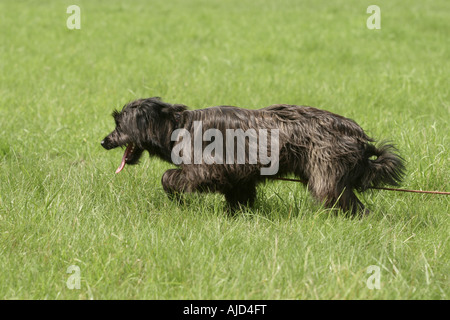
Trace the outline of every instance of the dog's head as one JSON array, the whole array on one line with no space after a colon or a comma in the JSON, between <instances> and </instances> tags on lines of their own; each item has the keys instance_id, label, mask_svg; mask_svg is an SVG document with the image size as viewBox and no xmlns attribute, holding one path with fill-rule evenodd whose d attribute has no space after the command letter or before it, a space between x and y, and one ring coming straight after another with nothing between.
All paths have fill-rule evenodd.
<instances>
[{"instance_id":1,"label":"dog's head","mask_svg":"<svg viewBox=\"0 0 450 320\"><path fill-rule=\"evenodd\" d=\"M152 155L170 153L167 138L170 143L170 134L177 120L175 113L183 111L187 108L181 105L172 105L161 101L160 98L154 97L152 98L135 100L124 106L121 112L116 110L112 113L116 126L115 130L113 131L101 141L101 145L108 150L119 147L125 147L125 151L123 155L121 163L116 171L117 174L124 168L125 164L133 165L138 163L145 149Z\"/></svg>"}]
</instances>

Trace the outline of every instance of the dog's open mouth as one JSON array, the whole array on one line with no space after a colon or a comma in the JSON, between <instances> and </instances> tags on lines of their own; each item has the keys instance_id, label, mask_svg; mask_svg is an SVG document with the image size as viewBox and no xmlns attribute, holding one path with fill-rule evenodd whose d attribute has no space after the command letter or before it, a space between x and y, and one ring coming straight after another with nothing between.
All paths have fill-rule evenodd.
<instances>
[{"instance_id":1,"label":"dog's open mouth","mask_svg":"<svg viewBox=\"0 0 450 320\"><path fill-rule=\"evenodd\" d=\"M125 151L123 155L121 163L115 172L116 174L122 171L126 163L130 160L131 160L135 151L135 144L133 143L129 143L127 146Z\"/></svg>"}]
</instances>

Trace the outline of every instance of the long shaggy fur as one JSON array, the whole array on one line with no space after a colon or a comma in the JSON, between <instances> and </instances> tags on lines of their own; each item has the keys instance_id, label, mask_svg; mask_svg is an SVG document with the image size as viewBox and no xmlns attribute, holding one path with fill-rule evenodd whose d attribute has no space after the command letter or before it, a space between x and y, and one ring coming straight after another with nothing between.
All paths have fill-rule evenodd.
<instances>
[{"instance_id":1,"label":"long shaggy fur","mask_svg":"<svg viewBox=\"0 0 450 320\"><path fill-rule=\"evenodd\" d=\"M133 151L126 160L126 164L136 164L145 149L152 156L156 156L171 163L171 152L175 145L183 142L171 141L172 132L182 127L194 135L193 121L202 121L203 131L212 128L220 130L225 140L225 129L263 129L279 129L279 170L276 177L292 174L305 181L309 190L314 197L328 207L338 207L345 211L356 212L367 212L363 205L355 195L354 190L362 192L369 188L384 185L398 185L404 173L403 161L393 146L389 144L374 145L372 139L367 136L361 127L352 120L330 112L310 107L280 104L256 110L250 110L227 106L220 106L197 110L189 110L183 105L166 103L155 97L133 101L125 106L121 112L115 111L113 115L117 128L102 141L103 148L110 149L121 146L133 146ZM230 208L235 209L242 205L252 205L256 196L256 187L258 183L271 177L261 176L260 169L267 166L260 163L249 164L247 151L246 164L182 164L165 172L162 177L162 186L170 197L186 192L219 192L224 194Z\"/></svg>"}]
</instances>

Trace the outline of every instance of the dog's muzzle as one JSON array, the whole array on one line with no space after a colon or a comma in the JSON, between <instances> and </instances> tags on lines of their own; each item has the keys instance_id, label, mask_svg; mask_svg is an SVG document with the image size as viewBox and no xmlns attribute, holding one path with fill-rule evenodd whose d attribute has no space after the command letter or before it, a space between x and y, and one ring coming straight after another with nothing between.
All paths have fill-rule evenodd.
<instances>
[{"instance_id":1,"label":"dog's muzzle","mask_svg":"<svg viewBox=\"0 0 450 320\"><path fill-rule=\"evenodd\" d=\"M105 139L101 141L101 143L102 147L103 147L107 150L109 150L115 147L110 143L111 142L107 139Z\"/></svg>"}]
</instances>

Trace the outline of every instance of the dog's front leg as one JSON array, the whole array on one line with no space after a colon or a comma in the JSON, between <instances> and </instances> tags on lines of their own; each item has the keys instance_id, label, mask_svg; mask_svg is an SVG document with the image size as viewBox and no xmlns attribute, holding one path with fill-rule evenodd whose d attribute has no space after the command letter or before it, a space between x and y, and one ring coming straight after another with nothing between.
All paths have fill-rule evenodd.
<instances>
[{"instance_id":1,"label":"dog's front leg","mask_svg":"<svg viewBox=\"0 0 450 320\"><path fill-rule=\"evenodd\" d=\"M193 192L192 187L186 178L181 169L170 169L165 172L162 177L161 181L163 188L171 200L177 200L179 203L181 200L181 194L187 192Z\"/></svg>"},{"instance_id":2,"label":"dog's front leg","mask_svg":"<svg viewBox=\"0 0 450 320\"><path fill-rule=\"evenodd\" d=\"M250 181L246 182L241 182L237 185L234 186L228 190L224 192L225 198L227 202L228 208L231 213L233 213L241 208L246 206L250 207L254 204L256 196L256 185L254 181Z\"/></svg>"}]
</instances>

